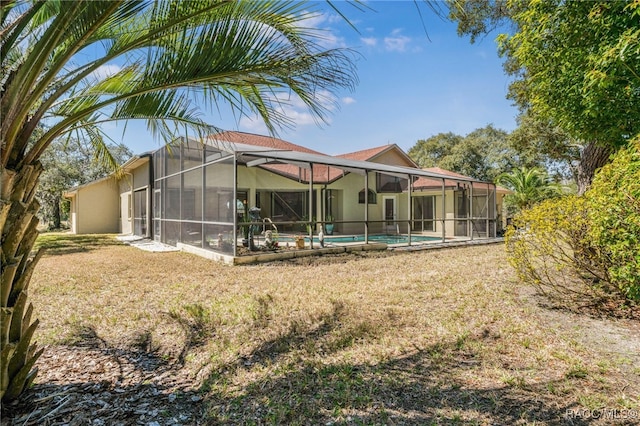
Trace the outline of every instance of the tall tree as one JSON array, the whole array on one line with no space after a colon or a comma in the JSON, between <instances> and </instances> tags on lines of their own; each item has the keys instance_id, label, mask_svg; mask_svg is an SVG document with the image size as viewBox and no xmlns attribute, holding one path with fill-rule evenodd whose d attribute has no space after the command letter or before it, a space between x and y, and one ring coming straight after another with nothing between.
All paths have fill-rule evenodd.
<instances>
[{"instance_id":1,"label":"tall tree","mask_svg":"<svg viewBox=\"0 0 640 426\"><path fill-rule=\"evenodd\" d=\"M420 167L425 168L438 166L442 159L451 154L452 148L461 143L462 137L451 132L446 133L440 133L425 139L418 140L415 145L408 150L408 154Z\"/></svg>"},{"instance_id":2,"label":"tall tree","mask_svg":"<svg viewBox=\"0 0 640 426\"><path fill-rule=\"evenodd\" d=\"M499 36L500 52L506 57L505 69L516 77L510 88L510 95L524 111L529 110L543 121L559 127L574 140L582 141L581 157L577 173L580 193L588 187L596 170L609 160L610 153L640 132L640 29L640 4L636 1L565 1L561 0L493 2L482 0L471 0L467 3L451 0L450 17L459 22L459 32L476 37L492 25L507 19L513 26L513 32Z\"/></svg>"},{"instance_id":3,"label":"tall tree","mask_svg":"<svg viewBox=\"0 0 640 426\"><path fill-rule=\"evenodd\" d=\"M38 203L35 197L38 180L43 170L40 158L55 139L76 133L88 138L99 158L111 160L98 124L115 120L144 119L155 134L170 139L177 127L186 127L200 134L211 131L211 126L201 120L191 99L196 94L203 105L229 104L241 114L257 112L270 129L291 124L279 111L275 95L295 93L320 120L328 113L323 93L333 93L339 88L351 88L355 82L353 59L348 51L322 48L321 35L304 21L313 15L314 3L275 1L169 1L137 2L121 0L95 1L2 1L0 11L0 44L2 66L0 104L1 174L0 209L0 228L2 232L0 395L4 401L17 397L33 380L37 371L33 366L41 351L30 343L38 322L31 319L33 309L27 302L27 290L32 272L42 252L30 257L36 237ZM48 124L46 130L39 136L35 132L42 123Z\"/></svg>"},{"instance_id":4,"label":"tall tree","mask_svg":"<svg viewBox=\"0 0 640 426\"><path fill-rule=\"evenodd\" d=\"M582 143L568 135L566 131L548 121L542 120L539 116L535 116L528 110L519 115L517 119L518 126L509 136L510 145L525 158L530 159L521 165L529 167L543 166L556 181L571 181L577 184L577 167L579 163Z\"/></svg>"},{"instance_id":5,"label":"tall tree","mask_svg":"<svg viewBox=\"0 0 640 426\"><path fill-rule=\"evenodd\" d=\"M441 133L424 140L419 140L408 152L409 156L421 167L439 167L467 175L481 180L492 181L499 175L521 165L529 165L530 161L526 159L510 146L508 135L505 131L494 128L491 124L483 128L477 129L463 137L452 133Z\"/></svg>"}]
</instances>

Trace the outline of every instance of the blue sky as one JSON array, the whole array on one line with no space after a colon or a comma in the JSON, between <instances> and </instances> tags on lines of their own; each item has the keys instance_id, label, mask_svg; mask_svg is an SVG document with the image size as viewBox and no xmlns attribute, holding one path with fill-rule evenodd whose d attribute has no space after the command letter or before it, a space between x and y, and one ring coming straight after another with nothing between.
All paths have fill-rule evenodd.
<instances>
[{"instance_id":1,"label":"blue sky","mask_svg":"<svg viewBox=\"0 0 640 426\"><path fill-rule=\"evenodd\" d=\"M285 112L297 122L295 129L282 129L277 135L283 139L328 154L339 154L394 143L406 151L418 141L442 132L452 132L463 135L489 124L507 131L514 130L517 111L505 97L509 81L502 68L502 60L498 57L494 33L472 45L467 38L457 37L455 24L443 21L422 3L422 21L413 1L374 1L368 3L373 10L359 11L345 3L337 2L358 30L353 30L332 11L313 19L312 25L322 29L326 36L325 45L332 47L349 47L358 52L357 69L359 83L353 92L341 92L335 100L339 107L328 116L328 123L318 125L304 109L295 102ZM123 138L122 126L107 131L118 142L122 142L138 153L158 148L162 142L153 139L142 124L129 123ZM202 116L210 123L224 129L268 134L260 120L244 117L238 121L230 114L216 112Z\"/></svg>"}]
</instances>

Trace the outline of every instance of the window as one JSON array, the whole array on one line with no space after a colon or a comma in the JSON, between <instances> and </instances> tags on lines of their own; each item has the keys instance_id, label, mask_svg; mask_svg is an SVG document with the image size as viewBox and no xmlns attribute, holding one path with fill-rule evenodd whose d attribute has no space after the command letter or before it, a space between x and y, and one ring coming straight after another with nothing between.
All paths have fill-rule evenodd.
<instances>
[{"instance_id":1,"label":"window","mask_svg":"<svg viewBox=\"0 0 640 426\"><path fill-rule=\"evenodd\" d=\"M380 193L399 193L407 190L408 179L404 179L394 176L392 176L380 173L376 174L377 191Z\"/></svg>"},{"instance_id":2,"label":"window","mask_svg":"<svg viewBox=\"0 0 640 426\"><path fill-rule=\"evenodd\" d=\"M298 231L306 229L306 225L294 224L281 224L277 222L300 222L309 220L309 192L305 191L284 191L280 192L270 192L270 219L277 223L278 229L284 231ZM313 191L312 199L316 198L316 190ZM267 215L266 210L262 214ZM316 220L313 216L311 220Z\"/></svg>"},{"instance_id":3,"label":"window","mask_svg":"<svg viewBox=\"0 0 640 426\"><path fill-rule=\"evenodd\" d=\"M367 199L368 204L377 204L377 196L376 194L373 190L369 189L368 192L368 201ZM365 203L365 193L363 188L359 193L358 201L361 205Z\"/></svg>"}]
</instances>

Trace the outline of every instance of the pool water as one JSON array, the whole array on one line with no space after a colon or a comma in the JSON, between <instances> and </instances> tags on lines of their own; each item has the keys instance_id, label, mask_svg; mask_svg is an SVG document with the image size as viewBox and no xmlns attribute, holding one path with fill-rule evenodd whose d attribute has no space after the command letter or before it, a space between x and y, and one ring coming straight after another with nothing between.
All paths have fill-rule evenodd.
<instances>
[{"instance_id":1,"label":"pool water","mask_svg":"<svg viewBox=\"0 0 640 426\"><path fill-rule=\"evenodd\" d=\"M377 235L369 235L368 240L371 242L379 242L389 244L395 244L408 243L409 239L407 235ZM352 242L364 242L365 240L364 235L353 235L355 236L335 237L325 237L325 242L343 243ZM412 235L410 240L413 242L436 241L441 240L441 238L424 236Z\"/></svg>"},{"instance_id":2,"label":"pool water","mask_svg":"<svg viewBox=\"0 0 640 426\"><path fill-rule=\"evenodd\" d=\"M390 244L408 244L409 240L408 235L397 235L376 234L368 236L368 242L376 242ZM325 236L324 240L326 244L335 243L344 243L365 242L365 235L353 235L351 236ZM441 237L435 237L416 235L411 235L411 242L441 241ZM278 241L285 242L292 242L294 238L286 237L281 237ZM314 237L314 242L318 242L317 237ZM305 236L305 240L308 241L308 236Z\"/></svg>"}]
</instances>

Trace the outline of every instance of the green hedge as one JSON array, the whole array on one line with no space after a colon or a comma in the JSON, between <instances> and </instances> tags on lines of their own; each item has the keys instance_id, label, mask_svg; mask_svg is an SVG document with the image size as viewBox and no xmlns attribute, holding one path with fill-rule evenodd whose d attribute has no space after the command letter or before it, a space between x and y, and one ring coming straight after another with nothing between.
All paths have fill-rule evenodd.
<instances>
[{"instance_id":1,"label":"green hedge","mask_svg":"<svg viewBox=\"0 0 640 426\"><path fill-rule=\"evenodd\" d=\"M591 188L585 195L588 207L589 229L588 238L598 251L597 255L605 262L610 281L627 297L634 300L640 300L640 137L633 143L616 154L612 163L604 167L597 173Z\"/></svg>"},{"instance_id":2,"label":"green hedge","mask_svg":"<svg viewBox=\"0 0 640 426\"><path fill-rule=\"evenodd\" d=\"M622 296L630 300L640 301L640 137L618 152L611 163L598 172L590 190L582 197L570 196L544 201L520 213L514 220L515 227L509 230L506 235L509 259L523 281L536 285L545 293L552 291L561 295L572 303L578 298L604 298Z\"/></svg>"}]
</instances>

